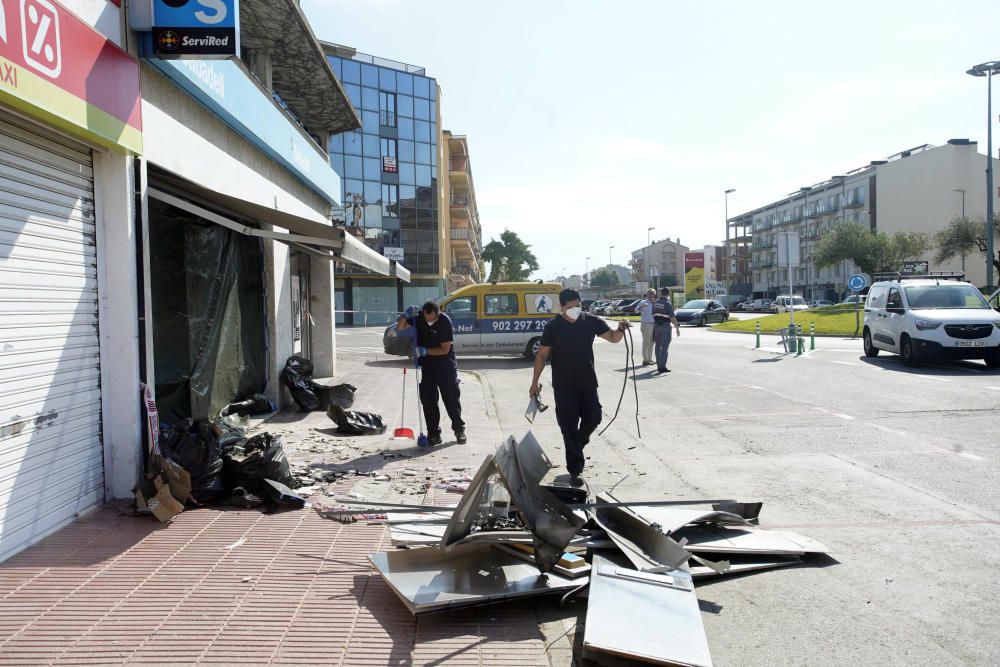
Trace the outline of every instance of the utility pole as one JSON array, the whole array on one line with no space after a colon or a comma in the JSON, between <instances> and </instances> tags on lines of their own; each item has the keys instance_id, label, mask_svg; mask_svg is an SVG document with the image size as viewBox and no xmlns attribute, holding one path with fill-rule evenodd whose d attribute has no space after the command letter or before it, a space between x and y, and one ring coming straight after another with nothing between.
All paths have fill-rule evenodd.
<instances>
[{"instance_id":1,"label":"utility pole","mask_svg":"<svg viewBox=\"0 0 1000 667\"><path fill-rule=\"evenodd\" d=\"M992 95L991 90L992 76L1000 71L1000 61L992 61L979 64L966 71L968 75L987 78L987 122L987 139L986 196L987 200L986 239L986 280L988 290L992 291L994 283L993 279L994 259L994 187L992 141Z\"/></svg>"}]
</instances>

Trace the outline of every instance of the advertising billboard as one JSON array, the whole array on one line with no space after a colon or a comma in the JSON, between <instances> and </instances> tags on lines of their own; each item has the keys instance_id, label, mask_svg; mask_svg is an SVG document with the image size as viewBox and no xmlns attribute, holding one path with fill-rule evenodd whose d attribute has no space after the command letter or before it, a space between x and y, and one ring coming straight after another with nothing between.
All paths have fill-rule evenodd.
<instances>
[{"instance_id":1,"label":"advertising billboard","mask_svg":"<svg viewBox=\"0 0 1000 667\"><path fill-rule=\"evenodd\" d=\"M689 252L684 255L685 272L684 281L685 301L705 298L705 257L703 252Z\"/></svg>"}]
</instances>

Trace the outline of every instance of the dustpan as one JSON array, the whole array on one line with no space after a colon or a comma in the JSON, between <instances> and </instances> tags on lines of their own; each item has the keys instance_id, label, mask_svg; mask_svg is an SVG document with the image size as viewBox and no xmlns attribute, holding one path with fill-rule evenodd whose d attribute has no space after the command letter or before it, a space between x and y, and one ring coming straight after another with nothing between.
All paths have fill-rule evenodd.
<instances>
[{"instance_id":1,"label":"dustpan","mask_svg":"<svg viewBox=\"0 0 1000 667\"><path fill-rule=\"evenodd\" d=\"M415 436L414 432L411 428L400 426L393 431L393 440L414 440ZM403 423L405 416L405 404L406 376L407 368L403 367L403 386L402 397L401 416L400 423Z\"/></svg>"}]
</instances>

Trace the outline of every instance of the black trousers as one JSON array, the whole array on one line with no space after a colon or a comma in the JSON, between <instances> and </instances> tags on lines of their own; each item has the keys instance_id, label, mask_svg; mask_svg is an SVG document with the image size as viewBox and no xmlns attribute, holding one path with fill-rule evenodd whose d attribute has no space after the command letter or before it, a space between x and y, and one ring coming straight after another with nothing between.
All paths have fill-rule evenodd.
<instances>
[{"instance_id":1,"label":"black trousers","mask_svg":"<svg viewBox=\"0 0 1000 667\"><path fill-rule=\"evenodd\" d=\"M602 420L602 409L596 387L590 388L566 387L568 388L554 388L555 406L557 421L563 436L567 468L570 475L578 475L582 473L585 466L584 448L593 433Z\"/></svg>"},{"instance_id":2,"label":"black trousers","mask_svg":"<svg viewBox=\"0 0 1000 667\"><path fill-rule=\"evenodd\" d=\"M439 397L443 400L446 411L450 419L453 431L458 432L464 430L465 426L461 413L459 381L456 368L451 364L435 364L421 368L421 379L419 387L420 398L429 436L439 436L441 432L440 423L440 411L438 403Z\"/></svg>"}]
</instances>

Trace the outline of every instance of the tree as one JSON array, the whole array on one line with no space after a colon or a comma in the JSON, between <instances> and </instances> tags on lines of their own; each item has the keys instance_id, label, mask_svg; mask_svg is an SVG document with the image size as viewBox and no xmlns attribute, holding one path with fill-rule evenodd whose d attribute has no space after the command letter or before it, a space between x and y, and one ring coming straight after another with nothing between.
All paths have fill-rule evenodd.
<instances>
[{"instance_id":1,"label":"tree","mask_svg":"<svg viewBox=\"0 0 1000 667\"><path fill-rule=\"evenodd\" d=\"M974 221L968 217L959 216L952 219L946 227L938 231L934 237L938 248L935 257L935 262L939 264L948 261L957 255L961 257L963 273L965 269L965 261L967 255L979 249L978 240L984 237L985 233L984 223Z\"/></svg>"},{"instance_id":2,"label":"tree","mask_svg":"<svg viewBox=\"0 0 1000 667\"><path fill-rule=\"evenodd\" d=\"M530 251L530 247L523 242L516 233L508 229L500 235L500 241L492 240L483 248L482 259L490 264L489 280L524 281L528 280L531 274L539 268L536 256Z\"/></svg>"},{"instance_id":3,"label":"tree","mask_svg":"<svg viewBox=\"0 0 1000 667\"><path fill-rule=\"evenodd\" d=\"M596 270L592 275L590 284L595 287L605 287L612 288L618 286L619 280L617 273L607 267Z\"/></svg>"},{"instance_id":4,"label":"tree","mask_svg":"<svg viewBox=\"0 0 1000 667\"><path fill-rule=\"evenodd\" d=\"M814 263L818 266L830 266L844 260L852 260L861 271L869 274L881 271L899 271L904 260L917 258L930 248L929 235L919 232L896 232L891 237L884 233L874 234L863 224L854 221L836 223L830 228L830 232L817 243L812 254Z\"/></svg>"}]
</instances>

